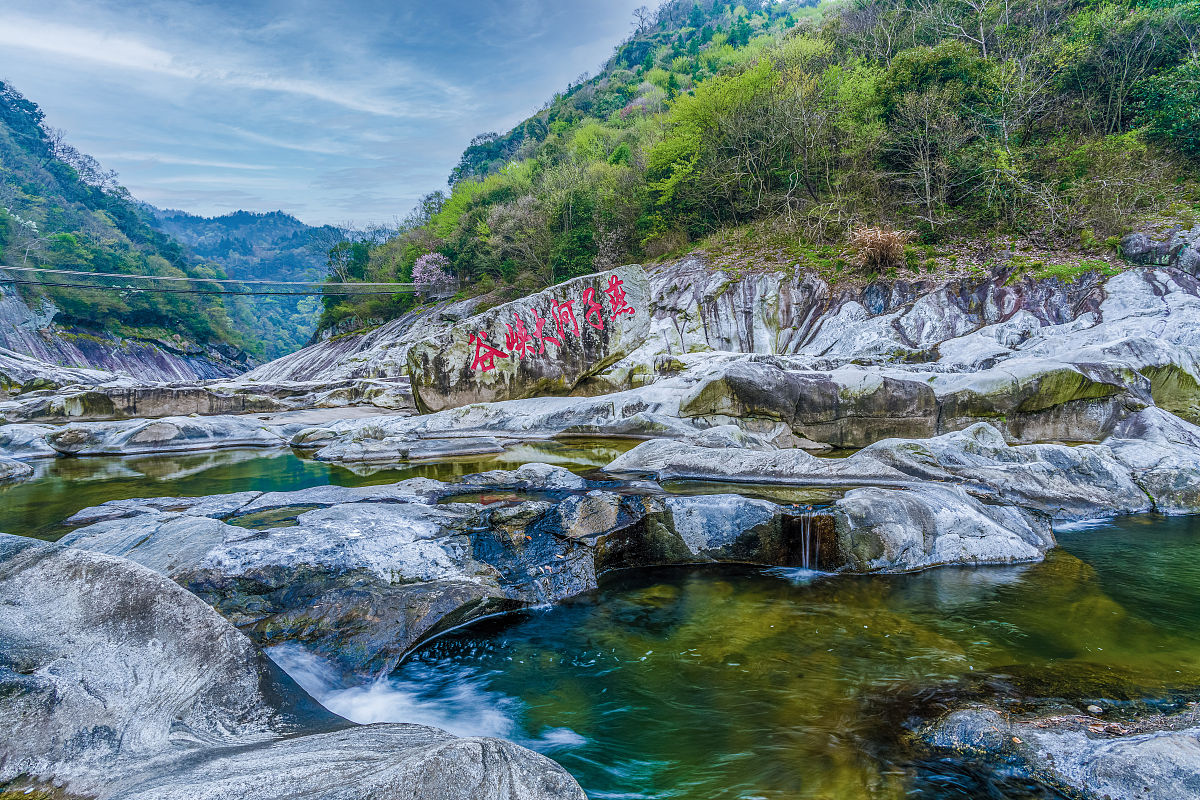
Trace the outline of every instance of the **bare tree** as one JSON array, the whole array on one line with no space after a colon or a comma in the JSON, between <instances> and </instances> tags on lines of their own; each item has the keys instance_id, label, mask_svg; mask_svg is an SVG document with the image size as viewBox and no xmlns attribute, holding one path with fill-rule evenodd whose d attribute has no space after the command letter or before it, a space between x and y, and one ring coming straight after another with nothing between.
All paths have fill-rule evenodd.
<instances>
[{"instance_id":1,"label":"bare tree","mask_svg":"<svg viewBox=\"0 0 1200 800\"><path fill-rule=\"evenodd\" d=\"M649 30L651 22L654 17L653 13L648 6L644 5L634 9L633 14L636 21L635 26L635 33L640 34L645 33Z\"/></svg>"},{"instance_id":2,"label":"bare tree","mask_svg":"<svg viewBox=\"0 0 1200 800\"><path fill-rule=\"evenodd\" d=\"M917 208L923 220L933 227L947 222L944 211L954 172L952 160L955 153L968 142L972 135L949 92L940 89L922 93L908 92L898 102L894 115L892 148L897 160L904 167L896 176L907 189L910 204Z\"/></svg>"}]
</instances>

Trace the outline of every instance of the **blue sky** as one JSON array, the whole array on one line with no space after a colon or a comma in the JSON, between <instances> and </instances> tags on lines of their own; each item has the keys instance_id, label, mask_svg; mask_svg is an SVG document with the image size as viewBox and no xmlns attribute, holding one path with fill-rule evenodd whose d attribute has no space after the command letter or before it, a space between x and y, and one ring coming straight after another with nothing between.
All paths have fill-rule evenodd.
<instances>
[{"instance_id":1,"label":"blue sky","mask_svg":"<svg viewBox=\"0 0 1200 800\"><path fill-rule=\"evenodd\" d=\"M50 124L66 130L69 142L116 171L134 196L159 206L212 215L239 209L289 211L310 224L387 222L405 215L420 195L441 187L470 138L481 131L509 129L585 70L594 73L631 29L632 10L646 0L448 0L239 2L4 0L0 16L0 75L42 107Z\"/></svg>"}]
</instances>

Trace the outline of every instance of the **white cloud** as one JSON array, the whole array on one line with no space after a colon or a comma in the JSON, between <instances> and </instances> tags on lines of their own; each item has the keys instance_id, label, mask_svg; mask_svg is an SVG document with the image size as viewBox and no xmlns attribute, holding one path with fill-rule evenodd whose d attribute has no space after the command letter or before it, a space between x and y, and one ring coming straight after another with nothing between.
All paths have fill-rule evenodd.
<instances>
[{"instance_id":1,"label":"white cloud","mask_svg":"<svg viewBox=\"0 0 1200 800\"><path fill-rule=\"evenodd\" d=\"M436 104L397 101L348 83L333 80L317 81L242 67L204 65L228 62L228 54L206 54L201 63L191 62L168 51L135 39L27 17L8 16L0 28L0 46L39 51L70 59L88 61L122 69L148 72L203 84L296 95L363 113L397 118L442 116L446 113ZM440 82L441 91L457 96L458 90Z\"/></svg>"}]
</instances>

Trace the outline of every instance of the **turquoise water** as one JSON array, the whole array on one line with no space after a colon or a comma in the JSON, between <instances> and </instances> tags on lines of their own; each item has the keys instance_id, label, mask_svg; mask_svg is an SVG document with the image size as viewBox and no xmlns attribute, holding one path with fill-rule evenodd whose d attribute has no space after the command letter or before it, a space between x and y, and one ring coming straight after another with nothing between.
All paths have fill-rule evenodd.
<instances>
[{"instance_id":1,"label":"turquoise water","mask_svg":"<svg viewBox=\"0 0 1200 800\"><path fill-rule=\"evenodd\" d=\"M1059 796L1002 770L925 753L911 742L908 727L964 697L1028 708L1049 702L1080 709L1095 702L1115 716L1148 703L1168 705L1200 693L1200 520L1143 516L1061 535L1062 547L1041 564L1006 568L943 568L913 575L858 577L740 568L682 568L624 574L595 593L524 617L488 622L435 641L409 658L387 681L367 687L338 687L332 677L309 687L334 709L366 721L414 717L467 733L503 735L545 751L576 775L591 797L735 800L813 798L1023 798Z\"/></svg>"}]
</instances>

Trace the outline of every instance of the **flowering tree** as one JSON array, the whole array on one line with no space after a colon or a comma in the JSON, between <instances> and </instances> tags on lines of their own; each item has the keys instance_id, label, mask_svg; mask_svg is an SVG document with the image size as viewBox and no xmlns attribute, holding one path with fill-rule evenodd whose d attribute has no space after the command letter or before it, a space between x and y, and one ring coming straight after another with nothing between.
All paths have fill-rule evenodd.
<instances>
[{"instance_id":1,"label":"flowering tree","mask_svg":"<svg viewBox=\"0 0 1200 800\"><path fill-rule=\"evenodd\" d=\"M451 284L454 280L448 272L450 265L449 258L439 253L429 253L418 258L414 264L412 273L414 285L419 288Z\"/></svg>"}]
</instances>

